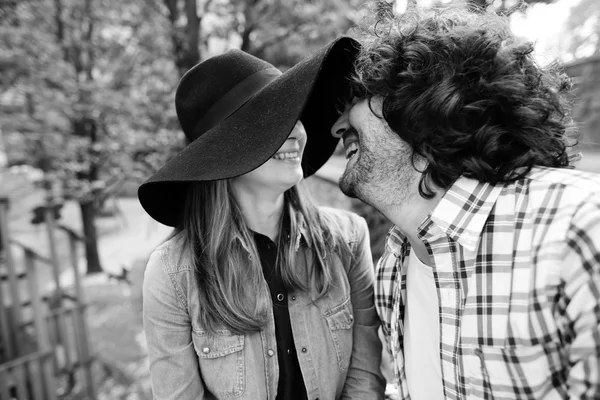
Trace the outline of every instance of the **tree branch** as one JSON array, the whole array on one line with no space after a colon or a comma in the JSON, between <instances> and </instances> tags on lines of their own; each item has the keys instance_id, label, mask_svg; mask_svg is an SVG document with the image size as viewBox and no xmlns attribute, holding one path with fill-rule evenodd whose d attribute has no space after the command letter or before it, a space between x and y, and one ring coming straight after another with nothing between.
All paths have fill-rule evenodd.
<instances>
[{"instance_id":1,"label":"tree branch","mask_svg":"<svg viewBox=\"0 0 600 400\"><path fill-rule=\"evenodd\" d=\"M179 16L178 8L177 6L178 0L164 0L165 5L167 6L168 12L168 17L171 23L174 24L177 20Z\"/></svg>"},{"instance_id":2,"label":"tree branch","mask_svg":"<svg viewBox=\"0 0 600 400\"><path fill-rule=\"evenodd\" d=\"M508 17L512 15L512 14L516 12L523 11L527 8L527 3L523 0L519 0L517 3L509 8L506 8L505 0L504 2L503 0L501 7L495 12L499 15L505 16Z\"/></svg>"},{"instance_id":3,"label":"tree branch","mask_svg":"<svg viewBox=\"0 0 600 400\"><path fill-rule=\"evenodd\" d=\"M186 69L188 69L195 65L200 59L199 49L200 19L197 13L197 4L196 0L185 0L187 23L186 27L187 35L187 50L185 56L185 63Z\"/></svg>"},{"instance_id":4,"label":"tree branch","mask_svg":"<svg viewBox=\"0 0 600 400\"><path fill-rule=\"evenodd\" d=\"M249 52L252 44L250 38L251 34L254 30L256 25L254 9L257 3L256 1L250 1L246 3L246 6L243 11L244 17L244 24L243 29L240 33L238 24L237 30L240 34L242 41L240 48L242 51Z\"/></svg>"},{"instance_id":5,"label":"tree branch","mask_svg":"<svg viewBox=\"0 0 600 400\"><path fill-rule=\"evenodd\" d=\"M246 25L244 28L243 32L241 34L242 42L240 48L241 50L246 52L250 52L251 42L250 38L251 34L254 30L254 26L252 25Z\"/></svg>"},{"instance_id":6,"label":"tree branch","mask_svg":"<svg viewBox=\"0 0 600 400\"><path fill-rule=\"evenodd\" d=\"M168 10L168 18L171 24L171 40L173 48L172 54L173 54L174 63L179 72L180 77L187 71L184 59L185 50L183 41L177 27L177 21L179 17L178 0L164 0Z\"/></svg>"},{"instance_id":7,"label":"tree branch","mask_svg":"<svg viewBox=\"0 0 600 400\"><path fill-rule=\"evenodd\" d=\"M205 0L205 2L203 8L203 16L207 13L208 13L211 3L212 5L213 0Z\"/></svg>"},{"instance_id":8,"label":"tree branch","mask_svg":"<svg viewBox=\"0 0 600 400\"><path fill-rule=\"evenodd\" d=\"M87 64L85 67L86 73L89 81L93 81L92 71L95 58L94 51L94 46L92 46L93 34L95 23L95 21L91 4L92 0L86 0L85 7L85 12L88 19L87 30L84 31L85 44L85 48L87 53Z\"/></svg>"},{"instance_id":9,"label":"tree branch","mask_svg":"<svg viewBox=\"0 0 600 400\"><path fill-rule=\"evenodd\" d=\"M62 50L63 56L63 60L68 61L69 57L69 52L65 45L64 22L62 16L63 13L62 0L54 0L55 9L55 13L54 17L57 30L56 31L56 38L58 43Z\"/></svg>"},{"instance_id":10,"label":"tree branch","mask_svg":"<svg viewBox=\"0 0 600 400\"><path fill-rule=\"evenodd\" d=\"M269 47L281 42L295 34L299 33L300 31L309 28L302 23L297 23L289 28L284 32L269 39L262 42L261 46L252 49L252 54L259 55L265 51Z\"/></svg>"}]
</instances>

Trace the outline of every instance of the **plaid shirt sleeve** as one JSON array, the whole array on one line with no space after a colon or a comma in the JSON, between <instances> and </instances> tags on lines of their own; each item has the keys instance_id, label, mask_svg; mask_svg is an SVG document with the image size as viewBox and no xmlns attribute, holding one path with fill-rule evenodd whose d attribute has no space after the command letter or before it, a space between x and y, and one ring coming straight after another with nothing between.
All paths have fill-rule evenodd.
<instances>
[{"instance_id":1,"label":"plaid shirt sleeve","mask_svg":"<svg viewBox=\"0 0 600 400\"><path fill-rule=\"evenodd\" d=\"M563 274L565 285L564 289L565 313L572 327L571 337L566 339L571 345L569 360L571 366L567 380L567 384L569 388L569 398L586 399L600 399L600 200L598 195L592 195L587 201L583 201L573 217L567 234L566 251Z\"/></svg>"}]
</instances>

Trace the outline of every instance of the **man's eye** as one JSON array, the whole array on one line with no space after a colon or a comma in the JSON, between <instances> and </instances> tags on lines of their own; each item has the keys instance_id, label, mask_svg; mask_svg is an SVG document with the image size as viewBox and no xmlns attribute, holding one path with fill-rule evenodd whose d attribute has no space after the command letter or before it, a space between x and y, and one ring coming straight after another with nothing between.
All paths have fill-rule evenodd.
<instances>
[{"instance_id":1,"label":"man's eye","mask_svg":"<svg viewBox=\"0 0 600 400\"><path fill-rule=\"evenodd\" d=\"M350 90L350 94L349 98L351 99L358 98L362 98L366 97L366 92L365 88L361 85L356 84L352 84Z\"/></svg>"},{"instance_id":2,"label":"man's eye","mask_svg":"<svg viewBox=\"0 0 600 400\"><path fill-rule=\"evenodd\" d=\"M343 114L348 104L349 105L350 104L349 99L351 99L344 96L337 99L335 103L335 109L338 115L338 116Z\"/></svg>"}]
</instances>

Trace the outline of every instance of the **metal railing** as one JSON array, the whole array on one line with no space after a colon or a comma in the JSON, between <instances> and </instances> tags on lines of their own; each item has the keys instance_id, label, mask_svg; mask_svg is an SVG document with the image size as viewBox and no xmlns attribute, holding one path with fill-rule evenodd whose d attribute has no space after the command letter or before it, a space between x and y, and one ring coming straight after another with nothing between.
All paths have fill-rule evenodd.
<instances>
[{"instance_id":1,"label":"metal railing","mask_svg":"<svg viewBox=\"0 0 600 400\"><path fill-rule=\"evenodd\" d=\"M76 387L92 400L96 396L91 366L93 359L89 344L88 328L85 319L85 306L77 256L78 242L86 240L72 230L56 224L50 203L46 206L45 219L48 239L49 257L11 237L8 222L8 200L0 197L0 247L2 254L0 261L0 400L47 400L58 399L72 393ZM56 236L59 232L68 238L69 260L59 260ZM66 288L61 281L61 272L71 267L73 274L73 284ZM53 288L49 289L48 282L41 282L40 270L49 267ZM14 255L21 251L21 263L17 263Z\"/></svg>"}]
</instances>

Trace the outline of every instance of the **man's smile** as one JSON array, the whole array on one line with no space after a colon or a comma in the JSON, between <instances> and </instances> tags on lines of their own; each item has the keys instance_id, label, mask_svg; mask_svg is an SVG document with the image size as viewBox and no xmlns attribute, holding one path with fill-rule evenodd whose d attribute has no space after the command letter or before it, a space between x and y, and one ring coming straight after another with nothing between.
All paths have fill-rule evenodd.
<instances>
[{"instance_id":1,"label":"man's smile","mask_svg":"<svg viewBox=\"0 0 600 400\"><path fill-rule=\"evenodd\" d=\"M344 132L343 137L343 141L345 152L346 159L350 159L359 151L358 140L358 135L355 129L351 128Z\"/></svg>"}]
</instances>

